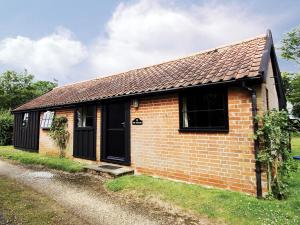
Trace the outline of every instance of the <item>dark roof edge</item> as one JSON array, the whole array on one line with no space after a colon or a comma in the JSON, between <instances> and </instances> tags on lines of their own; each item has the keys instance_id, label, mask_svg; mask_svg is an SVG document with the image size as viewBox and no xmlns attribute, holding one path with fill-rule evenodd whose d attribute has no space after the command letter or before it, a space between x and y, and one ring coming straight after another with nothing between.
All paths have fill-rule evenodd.
<instances>
[{"instance_id":1,"label":"dark roof edge","mask_svg":"<svg viewBox=\"0 0 300 225\"><path fill-rule=\"evenodd\" d=\"M279 109L286 109L286 99L285 92L283 88L283 84L281 74L278 63L273 40L272 33L270 29L268 29L267 32L266 37L267 39L262 59L261 65L259 70L263 75L263 80L266 81L268 66L269 60L271 60L272 64L272 68L273 70L276 88L277 95L278 97Z\"/></svg>"},{"instance_id":2,"label":"dark roof edge","mask_svg":"<svg viewBox=\"0 0 300 225\"><path fill-rule=\"evenodd\" d=\"M264 82L265 80L266 82L266 74L268 67L268 63L270 59L271 55L271 49L273 45L273 41L272 34L270 29L268 29L266 33L266 38L267 38L265 46L262 57L261 64L259 70L263 75Z\"/></svg>"},{"instance_id":3,"label":"dark roof edge","mask_svg":"<svg viewBox=\"0 0 300 225\"><path fill-rule=\"evenodd\" d=\"M147 92L135 93L124 95L116 96L105 98L87 101L78 102L66 104L49 106L33 108L20 110L12 110L13 113L25 112L30 111L42 111L46 110L64 108L73 107L80 104L85 103L89 104L94 103L99 103L103 101L110 100L115 100L124 98L135 97L141 97L155 95L167 93L172 93L195 88L211 86L220 85L233 85L240 84L244 82L262 82L263 80L263 73L258 73L257 76L253 77L249 77L238 79L239 80L234 79L212 83L201 84L188 86L186 87L181 87L151 91Z\"/></svg>"}]
</instances>

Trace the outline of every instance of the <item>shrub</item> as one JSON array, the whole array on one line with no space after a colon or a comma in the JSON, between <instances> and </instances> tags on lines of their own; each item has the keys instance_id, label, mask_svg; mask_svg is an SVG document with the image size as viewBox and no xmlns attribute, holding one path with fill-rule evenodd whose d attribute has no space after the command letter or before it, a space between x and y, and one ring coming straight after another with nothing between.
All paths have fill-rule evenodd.
<instances>
[{"instance_id":1,"label":"shrub","mask_svg":"<svg viewBox=\"0 0 300 225\"><path fill-rule=\"evenodd\" d=\"M66 117L62 116L63 117L58 117L54 119L50 130L50 136L54 141L59 148L60 150L60 158L65 157L65 151L69 137L69 133L66 129L68 120L67 119Z\"/></svg>"},{"instance_id":2,"label":"shrub","mask_svg":"<svg viewBox=\"0 0 300 225\"><path fill-rule=\"evenodd\" d=\"M267 182L269 195L276 198L281 199L286 197L288 184L287 179L290 175L290 172L296 169L295 165L296 165L292 159L290 152L290 133L291 125L289 121L288 113L285 111L281 111L273 110L266 113L261 117L258 118L261 125L257 131L255 137L258 138L262 147L259 154L259 160L266 169L267 173Z\"/></svg>"},{"instance_id":3,"label":"shrub","mask_svg":"<svg viewBox=\"0 0 300 225\"><path fill-rule=\"evenodd\" d=\"M8 145L12 144L13 125L13 115L11 114L9 110L2 110L4 111L0 111L0 145Z\"/></svg>"}]
</instances>

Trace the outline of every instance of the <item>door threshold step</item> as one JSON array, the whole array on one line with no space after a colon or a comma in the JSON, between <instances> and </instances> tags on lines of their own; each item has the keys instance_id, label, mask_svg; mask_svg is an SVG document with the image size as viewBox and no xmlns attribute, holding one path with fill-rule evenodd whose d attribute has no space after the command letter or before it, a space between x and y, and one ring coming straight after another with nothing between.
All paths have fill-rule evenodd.
<instances>
[{"instance_id":1,"label":"door threshold step","mask_svg":"<svg viewBox=\"0 0 300 225\"><path fill-rule=\"evenodd\" d=\"M89 172L94 174L103 175L108 175L111 177L118 177L126 175L134 174L134 169L130 168L131 167L126 167L118 165L108 164L93 164L89 165L86 165L84 168L86 172Z\"/></svg>"}]
</instances>

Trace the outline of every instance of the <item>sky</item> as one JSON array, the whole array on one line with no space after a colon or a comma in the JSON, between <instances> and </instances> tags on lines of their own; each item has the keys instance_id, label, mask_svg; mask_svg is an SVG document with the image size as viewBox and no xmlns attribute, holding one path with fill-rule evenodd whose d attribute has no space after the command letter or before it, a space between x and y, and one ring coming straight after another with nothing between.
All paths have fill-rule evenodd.
<instances>
[{"instance_id":1,"label":"sky","mask_svg":"<svg viewBox=\"0 0 300 225\"><path fill-rule=\"evenodd\" d=\"M239 41L260 35L265 34L267 29L271 29L281 70L291 72L299 71L299 66L292 62L287 61L280 58L280 43L285 33L300 25L300 1L292 0L254 0L250 1L192 0L181 1L177 0L131 0L127 1L115 0L106 1L92 0L81 1L77 0L28 0L24 1L14 0L0 0L1 9L0 20L0 73L11 69L21 73L25 70L34 75L36 80L58 80L59 85L61 85L113 74L170 60L204 50Z\"/></svg>"}]
</instances>

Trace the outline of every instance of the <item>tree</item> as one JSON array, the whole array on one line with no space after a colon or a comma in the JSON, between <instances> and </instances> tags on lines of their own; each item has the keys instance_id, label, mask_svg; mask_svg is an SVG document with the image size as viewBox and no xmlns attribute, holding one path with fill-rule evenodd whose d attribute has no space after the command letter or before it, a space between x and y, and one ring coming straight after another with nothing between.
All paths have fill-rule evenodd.
<instances>
[{"instance_id":1,"label":"tree","mask_svg":"<svg viewBox=\"0 0 300 225\"><path fill-rule=\"evenodd\" d=\"M10 145L12 141L13 123L13 117L9 110L2 110L4 111L0 111L0 146L3 145Z\"/></svg>"},{"instance_id":2,"label":"tree","mask_svg":"<svg viewBox=\"0 0 300 225\"><path fill-rule=\"evenodd\" d=\"M291 91L291 83L293 75L292 73L284 72L281 73L282 78L282 82L284 91L287 98L289 98Z\"/></svg>"},{"instance_id":3,"label":"tree","mask_svg":"<svg viewBox=\"0 0 300 225\"><path fill-rule=\"evenodd\" d=\"M34 85L32 85L35 91L34 92L35 96L39 96L44 94L48 92L57 86L57 84L52 82L46 81L38 81L34 83L32 84Z\"/></svg>"},{"instance_id":4,"label":"tree","mask_svg":"<svg viewBox=\"0 0 300 225\"><path fill-rule=\"evenodd\" d=\"M299 64L300 64L300 27L298 27L294 29L286 34L282 41L282 45L281 49L282 53L281 52L282 57L288 60L292 60Z\"/></svg>"},{"instance_id":5,"label":"tree","mask_svg":"<svg viewBox=\"0 0 300 225\"><path fill-rule=\"evenodd\" d=\"M292 110L292 114L297 117L300 117L300 74L283 72L282 75L283 87L285 91L286 96L288 100L292 105L293 106Z\"/></svg>"},{"instance_id":6,"label":"tree","mask_svg":"<svg viewBox=\"0 0 300 225\"><path fill-rule=\"evenodd\" d=\"M291 90L289 98L288 98L290 102L291 102L293 106L292 113L293 115L300 118L300 74L297 74L291 81Z\"/></svg>"},{"instance_id":7,"label":"tree","mask_svg":"<svg viewBox=\"0 0 300 225\"><path fill-rule=\"evenodd\" d=\"M19 74L14 71L6 71L0 75L0 145L4 145L11 144L12 137L13 119L10 110L24 103L53 89L57 84L47 81L38 81L34 82L34 75L28 74L26 70L23 74Z\"/></svg>"},{"instance_id":8,"label":"tree","mask_svg":"<svg viewBox=\"0 0 300 225\"><path fill-rule=\"evenodd\" d=\"M47 92L54 88L57 84L47 81L40 81L34 82L34 75L29 74L25 71L23 74L19 74L14 71L6 71L0 75L0 109L12 109L20 105L25 102L30 100Z\"/></svg>"},{"instance_id":9,"label":"tree","mask_svg":"<svg viewBox=\"0 0 300 225\"><path fill-rule=\"evenodd\" d=\"M300 117L300 73L283 73L283 82L286 93L287 98L291 103L293 107L292 112L293 116ZM300 27L294 29L286 34L282 41L281 54L281 56L285 59L294 61L299 64L300 64Z\"/></svg>"}]
</instances>

